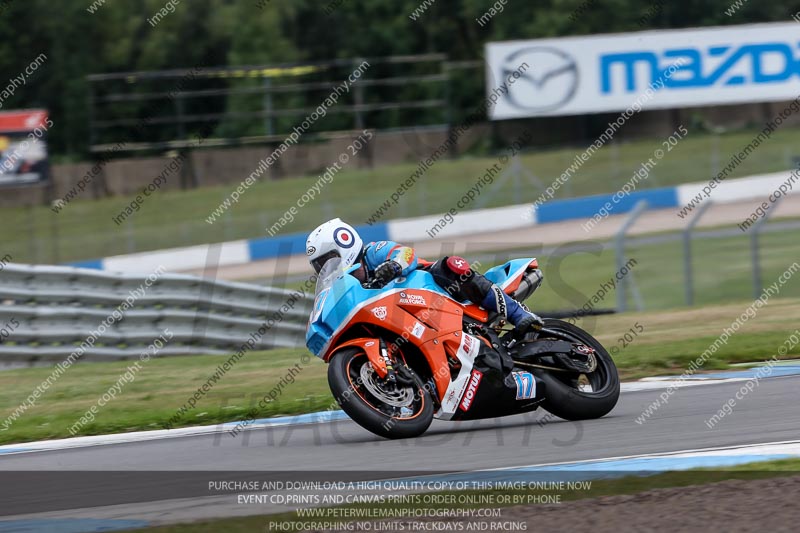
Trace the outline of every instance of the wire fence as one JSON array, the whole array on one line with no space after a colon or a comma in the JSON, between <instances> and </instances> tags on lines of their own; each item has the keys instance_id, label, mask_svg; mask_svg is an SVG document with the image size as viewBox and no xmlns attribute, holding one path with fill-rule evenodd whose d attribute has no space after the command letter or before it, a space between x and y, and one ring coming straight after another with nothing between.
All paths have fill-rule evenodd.
<instances>
[{"instance_id":1,"label":"wire fence","mask_svg":"<svg viewBox=\"0 0 800 533\"><path fill-rule=\"evenodd\" d=\"M643 235L633 235L640 223L639 217L648 211L630 214L628 227L609 240L530 248L521 248L508 252L479 255L481 262L489 266L509 256L537 256L544 275L544 283L528 304L537 310L614 308L617 312L662 310L684 307L702 307L742 301L755 298L800 258L800 241L795 236L800 227L800 220L790 219L765 220L759 227L743 232L734 224L721 224L705 229L695 229L687 223L683 230ZM800 298L800 284L790 283L781 289L780 297ZM712 206L704 216L712 216L725 206ZM625 275L615 279L614 273L626 271ZM539 231L547 231L547 226L541 226Z\"/></svg>"}]
</instances>

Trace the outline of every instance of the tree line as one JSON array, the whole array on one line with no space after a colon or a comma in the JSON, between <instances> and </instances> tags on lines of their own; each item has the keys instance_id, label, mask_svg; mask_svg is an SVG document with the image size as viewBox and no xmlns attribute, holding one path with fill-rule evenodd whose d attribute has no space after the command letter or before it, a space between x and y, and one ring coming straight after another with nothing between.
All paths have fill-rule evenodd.
<instances>
[{"instance_id":1,"label":"tree line","mask_svg":"<svg viewBox=\"0 0 800 533\"><path fill-rule=\"evenodd\" d=\"M255 65L411 54L442 53L453 61L482 59L484 44L489 41L688 27L792 20L792 14L800 11L800 0L785 2L748 2L729 15L732 0L680 0L671 2L632 0L505 0L490 20L483 16L495 5L489 0L435 0L413 20L410 15L419 8L421 0L171 0L136 0L116 1L80 0L1 0L0 11L0 85L17 76L36 57L44 52L49 60L3 106L3 110L40 107L49 109L55 125L48 138L55 159L83 159L89 147L89 74L214 66ZM474 104L474 95L482 90L483 72L476 69L459 81L459 90L450 96L455 105L466 110ZM237 103L233 97L221 107L235 110ZM398 86L397 91L412 90Z\"/></svg>"}]
</instances>

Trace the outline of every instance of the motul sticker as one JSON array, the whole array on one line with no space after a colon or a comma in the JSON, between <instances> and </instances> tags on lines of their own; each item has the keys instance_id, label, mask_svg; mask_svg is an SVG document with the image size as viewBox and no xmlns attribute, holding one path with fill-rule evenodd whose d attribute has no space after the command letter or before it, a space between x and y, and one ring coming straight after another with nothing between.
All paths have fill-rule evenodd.
<instances>
[{"instance_id":1,"label":"motul sticker","mask_svg":"<svg viewBox=\"0 0 800 533\"><path fill-rule=\"evenodd\" d=\"M456 356L462 366L456 378L449 384L444 396L441 409L437 414L437 418L445 420L451 419L459 409L461 400L463 399L472 377L473 363L480 350L478 339L463 332L461 336L461 342L459 348L456 353Z\"/></svg>"},{"instance_id":2,"label":"motul sticker","mask_svg":"<svg viewBox=\"0 0 800 533\"><path fill-rule=\"evenodd\" d=\"M466 390L459 407L465 412L469 410L471 406L478 389L478 387L482 378L482 373L477 370L473 370Z\"/></svg>"}]
</instances>

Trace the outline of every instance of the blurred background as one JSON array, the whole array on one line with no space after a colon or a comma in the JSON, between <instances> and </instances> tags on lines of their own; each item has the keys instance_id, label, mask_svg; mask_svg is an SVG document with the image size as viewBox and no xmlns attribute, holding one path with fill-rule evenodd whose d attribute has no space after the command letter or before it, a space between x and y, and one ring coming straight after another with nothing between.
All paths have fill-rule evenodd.
<instances>
[{"instance_id":1,"label":"blurred background","mask_svg":"<svg viewBox=\"0 0 800 533\"><path fill-rule=\"evenodd\" d=\"M53 3L3 1L0 23L2 72L9 78L1 111L39 110L38 140L22 161L0 174L0 255L19 263L97 265L103 258L215 242L262 238L363 129L374 137L294 219L281 224L281 236L306 231L334 215L363 225L454 129L475 114L475 123L402 199L379 214L381 221L447 212L462 193L514 142L514 159L466 210L533 203L620 114L615 110L544 112L532 106L497 121L483 103L496 80L486 57L486 43L555 37L790 21L800 3L660 2L569 0L528 3L434 0L304 2L217 0ZM633 116L555 192L554 200L615 193L679 125L690 133L635 187L638 191L706 181L716 174L787 104L753 84L746 101L716 105L708 102L652 106ZM713 302L752 294L752 230L745 235L724 217L717 223L731 227L697 235L710 240L695 261L699 302ZM677 233L673 239L633 241L640 263L635 276L640 305L657 309L688 303L682 290L663 291L664 281L684 284L683 246ZM230 207L209 224L208 217L311 112L366 59L369 65L356 82ZM784 171L797 165L796 114L792 113L770 139L734 168L727 179ZM778 274L784 258L798 255L791 230L771 231L768 224L760 245L764 275ZM21 117L3 119L2 149L9 160L16 144L36 128L17 127ZM541 225L524 242L512 237L507 248L523 248L554 232ZM164 183L133 212L132 201L161 174ZM272 276L248 269L220 277L268 279ZM787 206L770 213L770 224L791 216ZM573 279L572 283L591 293L596 280ZM691 217L657 229L681 231ZM564 296L547 295L549 307L564 306ZM607 258L577 257L572 261L597 264ZM796 75L783 85L797 87Z\"/></svg>"}]
</instances>

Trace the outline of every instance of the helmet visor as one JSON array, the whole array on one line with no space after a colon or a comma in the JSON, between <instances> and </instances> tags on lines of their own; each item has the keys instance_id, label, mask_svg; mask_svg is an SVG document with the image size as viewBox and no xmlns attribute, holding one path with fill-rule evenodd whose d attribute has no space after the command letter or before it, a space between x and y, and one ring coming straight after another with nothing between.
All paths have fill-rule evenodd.
<instances>
[{"instance_id":1,"label":"helmet visor","mask_svg":"<svg viewBox=\"0 0 800 533\"><path fill-rule=\"evenodd\" d=\"M333 250L317 258L311 260L310 262L316 273L319 274L326 262L335 257L340 257L339 251Z\"/></svg>"}]
</instances>

